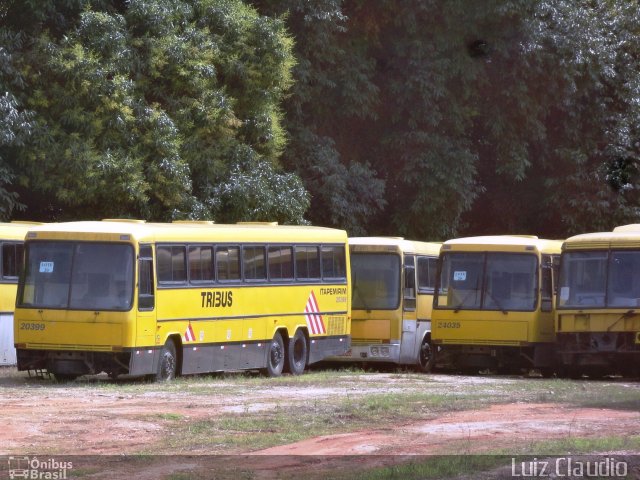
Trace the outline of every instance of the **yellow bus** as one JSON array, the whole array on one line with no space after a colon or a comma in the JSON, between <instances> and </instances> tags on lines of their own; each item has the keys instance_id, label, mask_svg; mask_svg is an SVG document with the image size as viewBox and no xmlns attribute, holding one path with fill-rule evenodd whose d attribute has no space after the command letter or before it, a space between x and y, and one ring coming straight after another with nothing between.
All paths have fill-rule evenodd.
<instances>
[{"instance_id":1,"label":"yellow bus","mask_svg":"<svg viewBox=\"0 0 640 480\"><path fill-rule=\"evenodd\" d=\"M553 303L555 278L553 267L557 262L561 249L561 241L539 239L533 236L483 236L449 240L443 244L439 259L439 268L432 319L432 341L436 350L436 364L451 367L472 373L487 369L507 373L516 373L524 369L538 369L545 377L553 374L555 368Z\"/></svg>"},{"instance_id":2,"label":"yellow bus","mask_svg":"<svg viewBox=\"0 0 640 480\"><path fill-rule=\"evenodd\" d=\"M19 283L14 327L18 370L44 369L62 381L85 374L108 373L112 378L122 374L137 376L153 375L161 381L177 375L256 368L276 377L284 370L299 375L307 365L347 351L350 343L350 278L346 232L329 228L262 224L217 225L206 222L185 222L166 224L108 220L91 222L71 222L34 228L27 233L25 248L25 272Z\"/></svg>"},{"instance_id":3,"label":"yellow bus","mask_svg":"<svg viewBox=\"0 0 640 480\"><path fill-rule=\"evenodd\" d=\"M556 311L556 329L559 354L564 373L576 378L586 374L594 377L615 373L632 376L640 375L640 225L625 225L608 232L582 234L568 238L563 244L560 267L559 290Z\"/></svg>"},{"instance_id":4,"label":"yellow bus","mask_svg":"<svg viewBox=\"0 0 640 480\"><path fill-rule=\"evenodd\" d=\"M16 355L14 345L13 322L17 286L19 274L22 268L23 260L23 242L27 230L38 223L15 221L10 223L0 223L0 254L1 258L0 269L0 366L16 365Z\"/></svg>"},{"instance_id":5,"label":"yellow bus","mask_svg":"<svg viewBox=\"0 0 640 480\"><path fill-rule=\"evenodd\" d=\"M388 363L413 366L427 373L432 368L431 332L431 317L437 260L441 243L428 243L388 237L352 237L349 241L352 281L352 304L351 349L343 356L331 360Z\"/></svg>"}]
</instances>

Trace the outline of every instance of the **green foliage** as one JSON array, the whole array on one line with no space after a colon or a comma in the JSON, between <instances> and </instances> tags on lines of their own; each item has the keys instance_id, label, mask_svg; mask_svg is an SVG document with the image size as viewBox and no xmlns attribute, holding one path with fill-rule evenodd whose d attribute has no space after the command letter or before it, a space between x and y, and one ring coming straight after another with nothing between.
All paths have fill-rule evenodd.
<instances>
[{"instance_id":1,"label":"green foliage","mask_svg":"<svg viewBox=\"0 0 640 480\"><path fill-rule=\"evenodd\" d=\"M309 2L260 0L254 2L261 11L273 15L288 13L287 22L296 39L296 84L285 106L292 138L282 161L299 173L312 195L311 219L346 226L353 232L397 234L425 239L443 239L462 234L497 233L536 233L560 238L576 231L610 228L616 224L638 220L638 137L640 8L637 3L607 0L571 2L527 1L521 0L480 2L419 0L367 2L363 0ZM356 182L367 193L354 215L345 214L335 205L350 205L352 191L348 179L350 165L361 165L369 174Z\"/></svg>"},{"instance_id":2,"label":"green foliage","mask_svg":"<svg viewBox=\"0 0 640 480\"><path fill-rule=\"evenodd\" d=\"M14 86L19 86L23 80L13 65L13 58L10 51L21 43L20 35L11 35L6 32L0 32L0 93L0 109L0 219L7 221L15 210L22 211L25 207L18 199L18 194L11 187L16 178L15 170L8 161L17 149L23 146L31 134L33 126L30 113L20 109L14 95L8 92Z\"/></svg>"},{"instance_id":3,"label":"green foliage","mask_svg":"<svg viewBox=\"0 0 640 480\"><path fill-rule=\"evenodd\" d=\"M223 222L248 221L252 220L263 221L275 221L286 224L302 224L307 223L304 219L304 214L309 206L308 194L299 178L291 173L280 173L276 171L272 164L256 157L252 150L245 148L237 154L239 158L235 161L228 179L216 185L208 196L211 200L211 210L216 218Z\"/></svg>"},{"instance_id":4,"label":"green foliage","mask_svg":"<svg viewBox=\"0 0 640 480\"><path fill-rule=\"evenodd\" d=\"M301 223L305 216L314 223L347 228L351 234L388 234L427 239L443 239L463 234L532 233L560 238L581 231L608 229L617 224L640 221L640 5L620 0L520 0L480 2L421 0L392 1L338 0L131 0L5 0L0 6L0 216L7 219L24 202L29 217L47 219L129 215L157 220L215 217L217 221L260 220Z\"/></svg>"},{"instance_id":5,"label":"green foliage","mask_svg":"<svg viewBox=\"0 0 640 480\"><path fill-rule=\"evenodd\" d=\"M60 218L132 216L156 220L176 218L210 218L240 220L217 207L228 200L211 197L237 180L237 151L246 152L261 169L244 169L244 180L263 190L254 193L261 199L261 209L254 208L255 199L235 194L235 211L243 215L242 219L284 217L278 198L290 196L288 222L302 222L307 200L296 179L278 172L277 159L286 143L279 104L291 84L292 42L280 20L259 16L254 9L237 0L159 0L122 2L108 1L29 2L26 8L34 14L26 18L20 11L20 2L12 2L5 13L16 32L29 21L35 32L15 54L16 64L24 84L12 90L19 103L33 115L33 134L11 161L20 174L19 182L30 197L24 199L34 216ZM57 17L64 17L64 32L52 27Z\"/></svg>"}]
</instances>

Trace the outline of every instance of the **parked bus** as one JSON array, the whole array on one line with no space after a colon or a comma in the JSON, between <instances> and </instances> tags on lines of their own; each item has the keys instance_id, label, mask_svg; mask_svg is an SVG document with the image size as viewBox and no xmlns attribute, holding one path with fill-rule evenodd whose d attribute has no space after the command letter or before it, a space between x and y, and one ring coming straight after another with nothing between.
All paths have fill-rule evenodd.
<instances>
[{"instance_id":1,"label":"parked bus","mask_svg":"<svg viewBox=\"0 0 640 480\"><path fill-rule=\"evenodd\" d=\"M135 376L152 375L161 381L178 375L255 368L277 377L283 370L299 375L308 364L348 351L350 340L350 280L346 232L329 228L259 224L217 225L205 222L162 224L109 220L94 222L74 222L38 227L28 232L25 247L25 273L19 284L15 320L15 334L18 370L43 369L53 374L57 379L68 380L84 374L107 373L113 378L124 373Z\"/></svg>"},{"instance_id":2,"label":"parked bus","mask_svg":"<svg viewBox=\"0 0 640 480\"><path fill-rule=\"evenodd\" d=\"M420 242L388 237L349 237L352 280L352 304L351 349L343 356L331 360L388 363L413 366L427 373L432 368L431 332L431 314L438 252L441 244Z\"/></svg>"},{"instance_id":3,"label":"parked bus","mask_svg":"<svg viewBox=\"0 0 640 480\"><path fill-rule=\"evenodd\" d=\"M532 236L482 236L450 240L444 243L441 249L432 323L432 341L436 349L436 364L456 368L472 373L487 369L507 373L516 373L524 369L537 369L545 376L552 375L555 369L553 304L555 279L553 272L561 250L561 241L545 240Z\"/></svg>"},{"instance_id":4,"label":"parked bus","mask_svg":"<svg viewBox=\"0 0 640 480\"><path fill-rule=\"evenodd\" d=\"M23 242L27 230L37 224L33 222L23 222L16 221L9 223L0 223L0 254L1 258L0 269L0 366L16 365L16 355L14 345L13 320L18 279L23 263Z\"/></svg>"},{"instance_id":5,"label":"parked bus","mask_svg":"<svg viewBox=\"0 0 640 480\"><path fill-rule=\"evenodd\" d=\"M568 238L563 245L560 267L559 292L557 303L556 326L559 356L565 373L573 377L579 377L585 374L595 377L615 373L633 376L640 375L640 225L625 225L608 232L583 234Z\"/></svg>"}]
</instances>

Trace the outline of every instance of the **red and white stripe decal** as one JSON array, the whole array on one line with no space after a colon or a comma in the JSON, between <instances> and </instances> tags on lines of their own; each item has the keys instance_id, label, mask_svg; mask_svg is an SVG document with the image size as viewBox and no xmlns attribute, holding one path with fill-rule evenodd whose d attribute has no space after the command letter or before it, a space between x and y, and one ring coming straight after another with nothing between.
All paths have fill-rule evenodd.
<instances>
[{"instance_id":1,"label":"red and white stripe decal","mask_svg":"<svg viewBox=\"0 0 640 480\"><path fill-rule=\"evenodd\" d=\"M185 333L185 341L189 342L194 341L195 341L195 336L191 323L189 323Z\"/></svg>"},{"instance_id":2,"label":"red and white stripe decal","mask_svg":"<svg viewBox=\"0 0 640 480\"><path fill-rule=\"evenodd\" d=\"M306 322L311 334L326 334L326 329L324 324L323 319L321 314L319 314L320 310L318 306L317 300L312 289L309 297L305 307L305 314Z\"/></svg>"}]
</instances>

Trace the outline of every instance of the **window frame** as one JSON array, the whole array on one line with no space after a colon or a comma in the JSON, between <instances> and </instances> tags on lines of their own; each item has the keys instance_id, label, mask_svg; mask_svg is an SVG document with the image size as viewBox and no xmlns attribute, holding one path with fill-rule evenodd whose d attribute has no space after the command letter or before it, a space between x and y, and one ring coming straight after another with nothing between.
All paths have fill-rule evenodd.
<instances>
[{"instance_id":1,"label":"window frame","mask_svg":"<svg viewBox=\"0 0 640 480\"><path fill-rule=\"evenodd\" d=\"M216 246L215 244L207 243L187 243L187 282L191 285L200 286L213 285L217 283L217 275L215 258ZM211 248L211 260L212 278L204 280L196 280L192 279L190 254L193 248Z\"/></svg>"},{"instance_id":2,"label":"window frame","mask_svg":"<svg viewBox=\"0 0 640 480\"><path fill-rule=\"evenodd\" d=\"M295 268L295 250L293 244L271 243L267 243L265 246L267 258L267 281L270 283L277 283L292 284L296 283ZM291 276L289 277L273 278L271 274L270 253L274 249L290 249L291 271Z\"/></svg>"},{"instance_id":3,"label":"window frame","mask_svg":"<svg viewBox=\"0 0 640 480\"><path fill-rule=\"evenodd\" d=\"M188 243L170 243L160 242L162 243L156 243L155 259L156 257L156 281L158 285L169 286L186 286L189 280L188 263L188 258L187 254L188 250ZM177 248L182 248L184 254L183 261L184 273L185 277L184 280L174 280L173 270L173 249L170 256L171 260L170 264L171 266L172 280L160 280L160 257L159 253L160 249L169 248Z\"/></svg>"},{"instance_id":4,"label":"window frame","mask_svg":"<svg viewBox=\"0 0 640 480\"><path fill-rule=\"evenodd\" d=\"M269 279L267 252L267 244L249 243L241 244L241 278L244 283L254 284L267 283ZM262 250L264 276L259 278L248 278L246 272L246 266L245 252L249 249Z\"/></svg>"}]
</instances>

